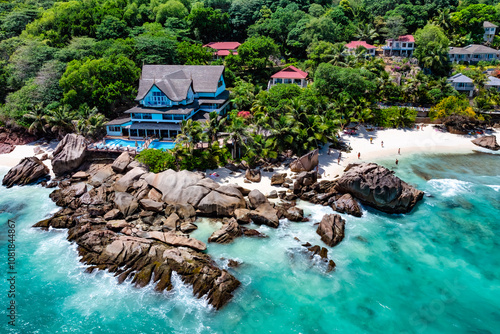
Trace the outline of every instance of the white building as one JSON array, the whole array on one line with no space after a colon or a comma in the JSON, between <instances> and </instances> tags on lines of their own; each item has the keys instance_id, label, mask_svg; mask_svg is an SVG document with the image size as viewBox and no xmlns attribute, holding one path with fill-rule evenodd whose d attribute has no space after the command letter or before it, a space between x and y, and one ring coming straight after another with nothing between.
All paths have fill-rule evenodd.
<instances>
[{"instance_id":1,"label":"white building","mask_svg":"<svg viewBox=\"0 0 500 334\"><path fill-rule=\"evenodd\" d=\"M484 33L484 37L483 38L485 42L491 43L493 40L498 26L490 22L486 21L483 23L483 27L485 31Z\"/></svg>"},{"instance_id":2,"label":"white building","mask_svg":"<svg viewBox=\"0 0 500 334\"><path fill-rule=\"evenodd\" d=\"M382 47L385 56L395 56L408 57L412 57L413 53L415 49L415 41L413 35L405 35L400 37L396 40L390 39L386 40L386 45Z\"/></svg>"},{"instance_id":3,"label":"white building","mask_svg":"<svg viewBox=\"0 0 500 334\"><path fill-rule=\"evenodd\" d=\"M468 62L474 64L480 61L491 61L500 59L500 51L483 45L476 44L472 44L465 47L450 47L449 54L449 60L456 63L461 62Z\"/></svg>"}]
</instances>

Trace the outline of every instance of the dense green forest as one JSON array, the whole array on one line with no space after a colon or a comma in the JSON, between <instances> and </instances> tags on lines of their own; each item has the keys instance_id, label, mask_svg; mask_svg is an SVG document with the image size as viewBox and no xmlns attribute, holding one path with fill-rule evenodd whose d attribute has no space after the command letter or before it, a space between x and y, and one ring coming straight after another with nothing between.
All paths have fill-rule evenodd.
<instances>
[{"instance_id":1,"label":"dense green forest","mask_svg":"<svg viewBox=\"0 0 500 334\"><path fill-rule=\"evenodd\" d=\"M274 124L276 129L291 127L291 116L305 132L298 136L296 129L276 138L303 138L299 143L261 143L263 148L306 150L325 140L323 124L343 126L348 121L401 125L413 117L406 111L381 111L373 106L379 102L408 102L434 105L443 99L458 94L445 81L451 70L446 58L448 47L482 42L483 20L500 23L500 5L494 0L340 0L197 0L73 0L69 1L37 0L0 0L0 122L29 128L31 132L52 136L59 136L73 129L92 136L105 121L133 104L142 64L225 64L225 75L236 111L252 110L253 123ZM402 34L414 34L417 44L415 55L422 70L415 71L415 64L406 59L392 65L392 70L402 78L397 82L389 75L381 58L369 58L361 49L351 55L344 52L344 42L361 39L376 45ZM315 84L296 93L296 87L284 87L266 91L268 76L286 64L292 64L308 71ZM238 41L242 43L236 55L230 55L224 60L212 61L211 50L201 46L212 41ZM484 93L480 101L482 109L491 107L498 97ZM500 47L498 35L491 46ZM478 71L476 80L484 80Z\"/></svg>"}]
</instances>

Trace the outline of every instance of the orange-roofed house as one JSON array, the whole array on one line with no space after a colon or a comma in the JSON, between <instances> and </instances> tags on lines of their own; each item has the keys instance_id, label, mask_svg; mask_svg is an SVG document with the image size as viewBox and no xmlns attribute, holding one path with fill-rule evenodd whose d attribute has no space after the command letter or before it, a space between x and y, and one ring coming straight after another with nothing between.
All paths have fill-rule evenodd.
<instances>
[{"instance_id":1,"label":"orange-roofed house","mask_svg":"<svg viewBox=\"0 0 500 334\"><path fill-rule=\"evenodd\" d=\"M237 49L241 44L238 42L212 42L207 44L203 45L205 47L209 47L215 50L214 55L214 59L222 59L231 54L237 55Z\"/></svg>"},{"instance_id":2,"label":"orange-roofed house","mask_svg":"<svg viewBox=\"0 0 500 334\"><path fill-rule=\"evenodd\" d=\"M293 66L288 66L282 70L272 75L268 85L268 89L273 86L277 84L296 84L303 88L307 86L307 79L308 73L301 70Z\"/></svg>"},{"instance_id":3,"label":"orange-roofed house","mask_svg":"<svg viewBox=\"0 0 500 334\"><path fill-rule=\"evenodd\" d=\"M406 35L400 36L397 40L391 39L386 40L386 44L383 48L384 56L393 56L412 57L413 53L415 49L415 41L413 35Z\"/></svg>"},{"instance_id":4,"label":"orange-roofed house","mask_svg":"<svg viewBox=\"0 0 500 334\"><path fill-rule=\"evenodd\" d=\"M348 52L349 53L353 54L355 50L359 48L360 47L364 47L366 50L367 48L367 53L372 56L375 56L376 48L375 46L371 45L364 41L352 41L348 43L345 46Z\"/></svg>"}]
</instances>

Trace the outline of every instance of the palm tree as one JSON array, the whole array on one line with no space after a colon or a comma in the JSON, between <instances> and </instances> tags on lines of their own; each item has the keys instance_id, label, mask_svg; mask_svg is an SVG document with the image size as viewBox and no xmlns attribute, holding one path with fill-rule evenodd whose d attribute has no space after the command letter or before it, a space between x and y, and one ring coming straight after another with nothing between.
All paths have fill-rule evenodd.
<instances>
[{"instance_id":1,"label":"palm tree","mask_svg":"<svg viewBox=\"0 0 500 334\"><path fill-rule=\"evenodd\" d=\"M235 160L239 155L237 154L238 150L237 149L240 144L244 146L246 145L246 141L248 138L247 126L243 118L236 115L236 113L231 113L231 123L228 129L229 135L225 141L231 140L233 145L233 150L232 155Z\"/></svg>"},{"instance_id":2,"label":"palm tree","mask_svg":"<svg viewBox=\"0 0 500 334\"><path fill-rule=\"evenodd\" d=\"M69 105L64 105L48 111L44 118L46 122L46 127L54 134L59 138L61 138L66 134L74 130L74 126L72 123L76 116L76 112L72 111Z\"/></svg>"},{"instance_id":3,"label":"palm tree","mask_svg":"<svg viewBox=\"0 0 500 334\"><path fill-rule=\"evenodd\" d=\"M355 35L357 39L366 41L372 43L379 35L376 30L371 24L366 24L357 27L357 31Z\"/></svg>"},{"instance_id":4,"label":"palm tree","mask_svg":"<svg viewBox=\"0 0 500 334\"><path fill-rule=\"evenodd\" d=\"M32 134L36 134L40 132L45 132L45 111L42 104L40 103L41 104L32 105L30 110L26 113L25 113L24 117L32 121L28 129L28 132Z\"/></svg>"},{"instance_id":5,"label":"palm tree","mask_svg":"<svg viewBox=\"0 0 500 334\"><path fill-rule=\"evenodd\" d=\"M344 59L344 57L346 49L344 44L342 43L335 43L332 48L328 50L327 51L324 56L325 60L329 63L336 66L345 66Z\"/></svg>"},{"instance_id":6,"label":"palm tree","mask_svg":"<svg viewBox=\"0 0 500 334\"><path fill-rule=\"evenodd\" d=\"M431 21L431 23L433 23L438 26L442 28L446 31L450 29L450 10L449 8L446 8L438 10L438 15L434 17Z\"/></svg>"},{"instance_id":7,"label":"palm tree","mask_svg":"<svg viewBox=\"0 0 500 334\"><path fill-rule=\"evenodd\" d=\"M209 113L209 119L207 123L205 124L204 129L206 132L208 136L210 144L210 148L214 142L217 141L218 135L218 134L221 130L226 122L226 118L224 117L219 118L219 114L218 113L214 111Z\"/></svg>"}]
</instances>

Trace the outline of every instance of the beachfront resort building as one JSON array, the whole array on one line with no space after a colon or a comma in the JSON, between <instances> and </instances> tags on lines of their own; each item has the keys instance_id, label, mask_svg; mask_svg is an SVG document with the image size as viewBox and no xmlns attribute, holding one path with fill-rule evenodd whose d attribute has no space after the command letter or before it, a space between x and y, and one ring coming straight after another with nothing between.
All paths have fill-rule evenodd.
<instances>
[{"instance_id":1,"label":"beachfront resort building","mask_svg":"<svg viewBox=\"0 0 500 334\"><path fill-rule=\"evenodd\" d=\"M449 54L449 61L456 63L463 62L467 62L471 64L474 64L480 61L487 61L500 60L500 51L483 45L476 44L472 44L465 47L450 47Z\"/></svg>"},{"instance_id":2,"label":"beachfront resort building","mask_svg":"<svg viewBox=\"0 0 500 334\"><path fill-rule=\"evenodd\" d=\"M271 79L268 84L268 89L277 84L296 84L303 88L307 87L307 79L308 73L297 68L293 66L289 66L271 76Z\"/></svg>"},{"instance_id":3,"label":"beachfront resort building","mask_svg":"<svg viewBox=\"0 0 500 334\"><path fill-rule=\"evenodd\" d=\"M367 43L368 42L362 41L351 41L345 45L347 53L350 54L354 54L354 53L358 48L362 47L366 49L368 54L372 56L375 56L376 51L376 47Z\"/></svg>"},{"instance_id":4,"label":"beachfront resort building","mask_svg":"<svg viewBox=\"0 0 500 334\"><path fill-rule=\"evenodd\" d=\"M393 56L408 57L412 57L415 49L415 41L413 35L406 35L402 36L399 36L397 40L391 39L386 40L386 45L382 47L384 56Z\"/></svg>"},{"instance_id":5,"label":"beachfront resort building","mask_svg":"<svg viewBox=\"0 0 500 334\"><path fill-rule=\"evenodd\" d=\"M493 42L494 37L496 33L496 28L497 30L498 26L490 22L486 21L485 20L483 24L484 32L484 37L483 35L484 42L489 43Z\"/></svg>"},{"instance_id":6,"label":"beachfront resort building","mask_svg":"<svg viewBox=\"0 0 500 334\"><path fill-rule=\"evenodd\" d=\"M213 57L214 60L221 59L223 59L230 54L236 55L238 54L237 49L241 44L238 42L212 42L204 45L202 46L207 47L214 49L215 51Z\"/></svg>"},{"instance_id":7,"label":"beachfront resort building","mask_svg":"<svg viewBox=\"0 0 500 334\"><path fill-rule=\"evenodd\" d=\"M474 89L475 87L472 79L460 73L458 73L447 80L459 93L463 93L469 97L473 96Z\"/></svg>"},{"instance_id":8,"label":"beachfront resort building","mask_svg":"<svg viewBox=\"0 0 500 334\"><path fill-rule=\"evenodd\" d=\"M189 119L204 121L208 119L208 114L214 111L224 116L229 108L229 91L227 91L223 75L225 66L193 65L143 65L138 92L136 99L138 105L124 112L126 116L107 123L107 135L112 136L124 136L134 138L154 137L167 139L176 137L180 130L182 121Z\"/></svg>"}]
</instances>

